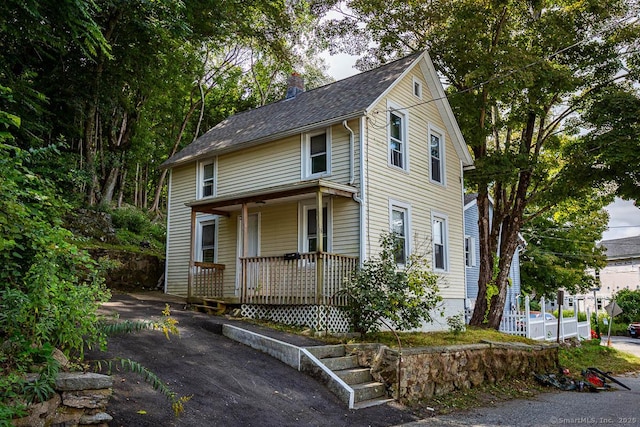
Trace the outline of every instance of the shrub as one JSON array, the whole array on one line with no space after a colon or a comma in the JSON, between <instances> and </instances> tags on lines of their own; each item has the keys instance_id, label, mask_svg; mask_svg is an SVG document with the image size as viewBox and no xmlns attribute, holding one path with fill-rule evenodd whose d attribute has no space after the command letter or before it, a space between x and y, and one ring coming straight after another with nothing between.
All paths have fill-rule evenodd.
<instances>
[{"instance_id":1,"label":"shrub","mask_svg":"<svg viewBox=\"0 0 640 427\"><path fill-rule=\"evenodd\" d=\"M21 393L29 399L40 400L48 397L58 364L51 356L56 347L69 356L82 357L85 346L104 345L107 338L97 325L97 311L100 303L109 299L109 294L103 285L98 267L88 254L71 243L71 233L60 226L61 218L68 208L60 199L49 181L33 173L28 166L35 156L47 156L46 150L27 153L17 148L0 144L0 383L8 384L10 389L1 395L0 405L4 414L17 412L5 407L12 394ZM38 365L42 380L30 385L15 379L33 367Z\"/></svg>"},{"instance_id":2,"label":"shrub","mask_svg":"<svg viewBox=\"0 0 640 427\"><path fill-rule=\"evenodd\" d=\"M380 330L381 323L389 322L388 326L395 329L404 330L418 327L424 321L431 322L431 313L442 300L437 283L438 277L428 266L424 257L414 254L410 256L406 266L402 269L398 268L395 259L396 240L394 234L386 234L381 237L381 251L379 255L364 262L362 268L354 272L345 287L348 302L345 309L351 321L353 329L362 335Z\"/></svg>"},{"instance_id":3,"label":"shrub","mask_svg":"<svg viewBox=\"0 0 640 427\"><path fill-rule=\"evenodd\" d=\"M111 214L113 225L117 228L124 229L137 234L144 234L150 226L150 220L146 217L144 213L132 207L121 207L123 208L114 209Z\"/></svg>"}]
</instances>

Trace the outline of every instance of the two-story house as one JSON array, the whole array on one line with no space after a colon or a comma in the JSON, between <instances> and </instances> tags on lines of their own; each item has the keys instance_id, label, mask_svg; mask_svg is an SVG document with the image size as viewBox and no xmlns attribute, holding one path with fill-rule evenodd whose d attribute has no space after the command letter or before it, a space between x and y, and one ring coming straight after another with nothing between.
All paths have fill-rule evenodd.
<instances>
[{"instance_id":1,"label":"two-story house","mask_svg":"<svg viewBox=\"0 0 640 427\"><path fill-rule=\"evenodd\" d=\"M397 257L400 268L412 251L427 251L431 256L433 269L442 277L441 285L447 316L464 311L465 285L462 170L473 163L428 54L422 52L328 85L305 92L300 77L292 76L286 99L227 118L161 165L170 170L165 292L188 297L206 297L241 305L243 316L259 316L315 328L343 329L347 326L335 307L345 303L340 293L345 277L362 262L378 252L381 233L395 231L403 243ZM445 321L430 328L447 328Z\"/></svg>"}]
</instances>

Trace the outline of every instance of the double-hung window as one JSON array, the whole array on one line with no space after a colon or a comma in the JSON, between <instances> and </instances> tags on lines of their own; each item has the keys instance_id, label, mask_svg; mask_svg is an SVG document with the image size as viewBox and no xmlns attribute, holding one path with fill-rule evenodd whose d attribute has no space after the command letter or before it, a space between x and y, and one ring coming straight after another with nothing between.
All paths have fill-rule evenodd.
<instances>
[{"instance_id":1,"label":"double-hung window","mask_svg":"<svg viewBox=\"0 0 640 427\"><path fill-rule=\"evenodd\" d=\"M318 226L317 215L317 208L314 202L305 202L301 204L301 252L315 252L319 249L318 242L319 236L321 231ZM329 203L325 203L322 212L322 247L324 252L329 252L331 243L331 217L330 219L331 211Z\"/></svg>"},{"instance_id":2,"label":"double-hung window","mask_svg":"<svg viewBox=\"0 0 640 427\"><path fill-rule=\"evenodd\" d=\"M200 165L200 197L207 197L214 196L215 190L215 162L211 161L212 162L202 163Z\"/></svg>"},{"instance_id":3,"label":"double-hung window","mask_svg":"<svg viewBox=\"0 0 640 427\"><path fill-rule=\"evenodd\" d=\"M408 170L408 112L397 105L389 101L387 105L388 111L388 165L406 170Z\"/></svg>"},{"instance_id":4,"label":"double-hung window","mask_svg":"<svg viewBox=\"0 0 640 427\"><path fill-rule=\"evenodd\" d=\"M447 224L445 216L434 215L432 223L433 255L434 269L446 271L448 269L447 248L448 245L447 240Z\"/></svg>"},{"instance_id":5,"label":"double-hung window","mask_svg":"<svg viewBox=\"0 0 640 427\"><path fill-rule=\"evenodd\" d=\"M302 151L303 155L303 178L309 178L329 175L331 163L331 133L329 128L320 132L312 133L304 135Z\"/></svg>"},{"instance_id":6,"label":"double-hung window","mask_svg":"<svg viewBox=\"0 0 640 427\"><path fill-rule=\"evenodd\" d=\"M403 203L392 201L390 203L390 229L393 234L395 247L394 248L395 262L399 265L406 265L410 251L409 242L409 232L410 228L409 219L409 206Z\"/></svg>"},{"instance_id":7,"label":"double-hung window","mask_svg":"<svg viewBox=\"0 0 640 427\"><path fill-rule=\"evenodd\" d=\"M198 253L197 260L203 262L210 262L212 263L216 261L217 224L215 219L208 219L199 221L199 228Z\"/></svg>"},{"instance_id":8,"label":"double-hung window","mask_svg":"<svg viewBox=\"0 0 640 427\"><path fill-rule=\"evenodd\" d=\"M465 263L466 267L472 267L476 266L475 253L475 239L470 236L465 236L464 245Z\"/></svg>"},{"instance_id":9,"label":"double-hung window","mask_svg":"<svg viewBox=\"0 0 640 427\"><path fill-rule=\"evenodd\" d=\"M445 183L445 160L444 137L442 132L430 126L429 129L429 147L430 169L430 178L432 182L438 183L444 185Z\"/></svg>"}]
</instances>

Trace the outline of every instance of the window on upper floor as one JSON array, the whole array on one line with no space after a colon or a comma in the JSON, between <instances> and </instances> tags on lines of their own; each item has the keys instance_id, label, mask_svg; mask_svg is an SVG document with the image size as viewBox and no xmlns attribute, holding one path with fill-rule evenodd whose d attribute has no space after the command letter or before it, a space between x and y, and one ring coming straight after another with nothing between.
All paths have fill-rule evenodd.
<instances>
[{"instance_id":1,"label":"window on upper floor","mask_svg":"<svg viewBox=\"0 0 640 427\"><path fill-rule=\"evenodd\" d=\"M434 213L432 222L433 256L433 265L435 270L448 271L448 248L447 225L447 220L445 216Z\"/></svg>"},{"instance_id":2,"label":"window on upper floor","mask_svg":"<svg viewBox=\"0 0 640 427\"><path fill-rule=\"evenodd\" d=\"M402 111L396 106L389 103L388 108L388 132L389 150L388 161L389 165L402 169L408 170L408 113Z\"/></svg>"},{"instance_id":3,"label":"window on upper floor","mask_svg":"<svg viewBox=\"0 0 640 427\"><path fill-rule=\"evenodd\" d=\"M413 80L413 92L414 96L418 97L418 98L422 99L422 84L419 80L414 77Z\"/></svg>"},{"instance_id":4,"label":"window on upper floor","mask_svg":"<svg viewBox=\"0 0 640 427\"><path fill-rule=\"evenodd\" d=\"M432 182L444 185L445 183L445 156L444 133L430 125L429 127L429 148L430 170L430 178Z\"/></svg>"},{"instance_id":5,"label":"window on upper floor","mask_svg":"<svg viewBox=\"0 0 640 427\"><path fill-rule=\"evenodd\" d=\"M410 251L408 235L410 235L409 213L410 209L409 205L404 203L394 201L390 201L390 230L393 234L395 239L395 262L399 265L406 265Z\"/></svg>"},{"instance_id":6,"label":"window on upper floor","mask_svg":"<svg viewBox=\"0 0 640 427\"><path fill-rule=\"evenodd\" d=\"M303 155L303 178L311 178L329 175L331 166L331 135L330 128L322 131L304 135L302 151Z\"/></svg>"},{"instance_id":7,"label":"window on upper floor","mask_svg":"<svg viewBox=\"0 0 640 427\"><path fill-rule=\"evenodd\" d=\"M201 162L199 172L200 181L199 190L199 198L215 196L215 161L208 161L206 162Z\"/></svg>"}]
</instances>

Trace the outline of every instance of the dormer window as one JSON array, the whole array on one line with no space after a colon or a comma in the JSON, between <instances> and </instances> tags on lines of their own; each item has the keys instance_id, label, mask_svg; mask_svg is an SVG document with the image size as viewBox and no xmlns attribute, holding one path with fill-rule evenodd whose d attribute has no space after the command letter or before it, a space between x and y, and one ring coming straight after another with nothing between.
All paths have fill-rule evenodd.
<instances>
[{"instance_id":1,"label":"dormer window","mask_svg":"<svg viewBox=\"0 0 640 427\"><path fill-rule=\"evenodd\" d=\"M303 178L309 179L329 175L331 163L331 135L330 128L321 131L307 134L303 138L303 145L302 149L303 157Z\"/></svg>"}]
</instances>

